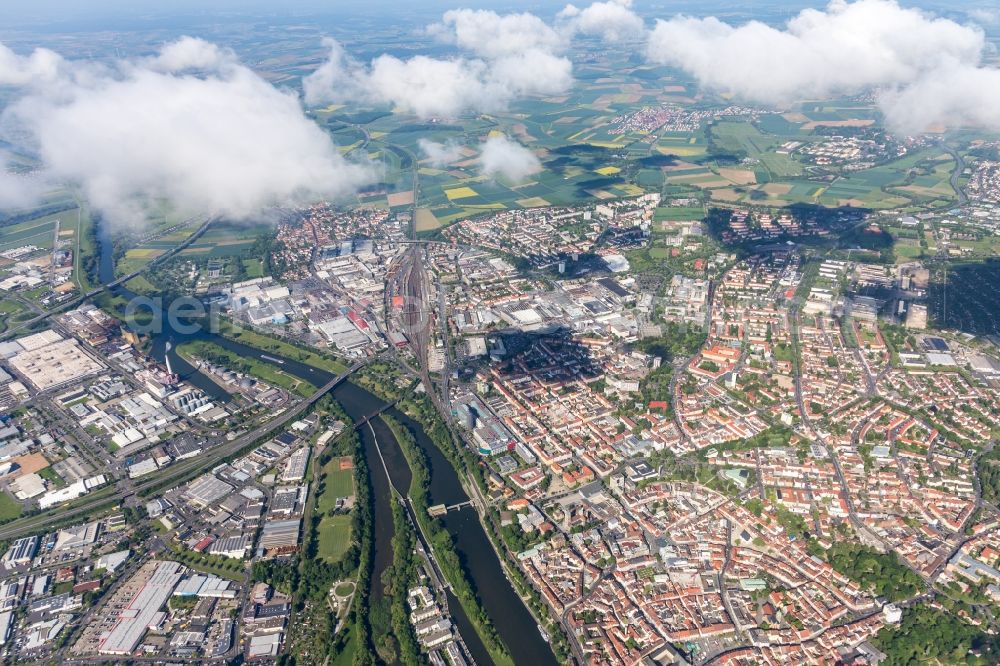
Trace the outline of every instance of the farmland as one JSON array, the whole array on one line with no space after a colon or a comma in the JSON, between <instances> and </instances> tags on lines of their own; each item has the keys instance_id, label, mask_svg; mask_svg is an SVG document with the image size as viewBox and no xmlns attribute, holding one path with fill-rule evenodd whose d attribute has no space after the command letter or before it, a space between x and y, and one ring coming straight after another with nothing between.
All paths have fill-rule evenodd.
<instances>
[{"instance_id":1,"label":"farmland","mask_svg":"<svg viewBox=\"0 0 1000 666\"><path fill-rule=\"evenodd\" d=\"M76 214L75 210L45 216L17 224L0 228L0 252L26 245L33 245L41 249L52 249L54 240L54 232L57 220L60 224L60 230L76 227Z\"/></svg>"},{"instance_id":2,"label":"farmland","mask_svg":"<svg viewBox=\"0 0 1000 666\"><path fill-rule=\"evenodd\" d=\"M253 224L215 223L190 246L184 249L178 256L196 261L228 257L244 257L260 236L267 233L272 227L267 224ZM197 229L198 225L192 224L169 233L130 247L116 265L116 274L123 275L138 269L183 242ZM256 273L260 273L260 265L258 261ZM130 283L129 287L136 288L135 284ZM255 258L245 257L251 261Z\"/></svg>"},{"instance_id":3,"label":"farmland","mask_svg":"<svg viewBox=\"0 0 1000 666\"><path fill-rule=\"evenodd\" d=\"M379 180L341 203L347 207L368 206L414 213L413 229L427 237L460 220L509 209L596 203L651 192L693 199L695 206L656 212L656 221L698 220L711 205L784 207L796 204L900 210L944 209L955 201L949 179L956 162L932 139L855 168L817 162L811 149L848 136L896 147L879 127L879 116L871 103L856 99L796 103L781 113L753 107L729 107L730 100L702 92L682 74L663 68L637 64L625 54L611 50L575 68L576 86L560 96L525 98L493 113L427 120L382 108L332 106L308 111L347 157L367 159L378 168ZM179 256L197 263L212 258L232 258L243 263L248 277L264 275L265 266L248 255L258 237L270 231L268 225L219 223ZM518 182L483 175L479 159L482 144L489 138L503 135L529 149L543 168ZM127 250L116 268L119 274L139 268L184 240L192 229L186 227L144 242L126 243ZM161 205L150 210L148 228L154 233L181 222L181 215ZM456 146L446 163L430 161L421 149L421 139ZM924 251L917 239L898 239L897 260L914 259ZM48 222L41 220L11 226L11 238L45 232ZM670 258L671 248L655 241L644 260L654 263ZM294 49L283 60L293 64L306 51ZM131 284L140 291L155 291L156 285ZM285 69L290 78L302 67Z\"/></svg>"},{"instance_id":4,"label":"farmland","mask_svg":"<svg viewBox=\"0 0 1000 666\"><path fill-rule=\"evenodd\" d=\"M798 133L780 134L766 133L753 123L733 121L724 121L715 124L709 129L718 152L731 154L735 156L744 155L755 165L754 171L758 182L766 182L800 176L804 171L803 166L787 155L779 154L773 151L783 142L798 137Z\"/></svg>"}]
</instances>

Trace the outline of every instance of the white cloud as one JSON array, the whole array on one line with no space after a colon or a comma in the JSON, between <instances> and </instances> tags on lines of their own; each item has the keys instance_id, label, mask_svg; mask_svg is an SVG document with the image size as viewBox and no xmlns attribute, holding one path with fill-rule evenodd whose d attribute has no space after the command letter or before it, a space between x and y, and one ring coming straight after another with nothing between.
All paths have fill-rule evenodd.
<instances>
[{"instance_id":1,"label":"white cloud","mask_svg":"<svg viewBox=\"0 0 1000 666\"><path fill-rule=\"evenodd\" d=\"M458 160L462 157L462 146L453 140L449 140L445 142L438 142L424 138L418 139L418 145L428 162L435 167L444 167Z\"/></svg>"},{"instance_id":2,"label":"white cloud","mask_svg":"<svg viewBox=\"0 0 1000 666\"><path fill-rule=\"evenodd\" d=\"M224 216L234 219L250 218L271 205L287 205L346 195L375 177L370 167L350 163L340 155L327 135L304 115L296 95L279 91L229 55L200 40L185 39L166 46L156 58L122 62L106 72L64 75L50 86L31 88L3 114L6 131L29 137L48 179L80 185L92 204L114 223L127 226L141 223L140 210L152 200L167 199L180 211ZM175 73L191 69L209 70L202 76Z\"/></svg>"},{"instance_id":3,"label":"white cloud","mask_svg":"<svg viewBox=\"0 0 1000 666\"><path fill-rule=\"evenodd\" d=\"M631 11L631 0L606 0L582 9L569 5L552 25L531 13L500 14L491 10L458 9L447 11L441 21L427 26L426 33L445 43L454 45L466 55L449 58L434 58L420 55L402 59L386 54L376 57L369 63L360 63L348 56L343 47L332 39L323 40L330 50L330 56L318 69L303 80L306 104L313 105L331 102L354 102L391 105L395 110L412 113L423 118L458 115L467 112L492 112L505 109L514 101L525 96L562 94L572 86L572 62L563 54L576 33L594 34L612 42L640 36L645 32L642 20Z\"/></svg>"},{"instance_id":4,"label":"white cloud","mask_svg":"<svg viewBox=\"0 0 1000 666\"><path fill-rule=\"evenodd\" d=\"M881 95L879 102L888 126L901 133L917 134L933 126L953 127L957 126L976 127L1000 131L1000 70L957 65L940 67L911 85Z\"/></svg>"},{"instance_id":5,"label":"white cloud","mask_svg":"<svg viewBox=\"0 0 1000 666\"><path fill-rule=\"evenodd\" d=\"M838 94L854 94L874 87L907 85L945 64L977 65L985 41L980 29L937 18L917 9L905 9L893 0L861 0L851 3L835 0L824 10L805 9L789 21L783 30L753 21L735 28L713 17L701 19L682 16L656 22L646 52L652 62L675 66L695 76L704 88L733 93L745 100L780 106L801 98L820 98Z\"/></svg>"},{"instance_id":6,"label":"white cloud","mask_svg":"<svg viewBox=\"0 0 1000 666\"><path fill-rule=\"evenodd\" d=\"M502 107L501 98L507 99L506 93L491 95L492 83L488 78L487 68L481 61L460 59L436 59L421 55L405 60L388 55L381 55L372 62L370 70L359 75L358 81L371 102L391 104L395 108L425 118L435 116L452 116L466 110L493 110Z\"/></svg>"},{"instance_id":7,"label":"white cloud","mask_svg":"<svg viewBox=\"0 0 1000 666\"><path fill-rule=\"evenodd\" d=\"M497 59L491 63L492 77L496 85L507 91L511 98L527 95L554 95L564 92L570 88L573 82L572 75L572 64L569 59L540 49L529 49L523 52Z\"/></svg>"},{"instance_id":8,"label":"white cloud","mask_svg":"<svg viewBox=\"0 0 1000 666\"><path fill-rule=\"evenodd\" d=\"M221 67L238 65L235 55L230 50L221 48L214 44L198 38L183 36L177 40L164 46L158 55L149 62L150 68L166 72L177 73L189 70L216 71Z\"/></svg>"},{"instance_id":9,"label":"white cloud","mask_svg":"<svg viewBox=\"0 0 1000 666\"><path fill-rule=\"evenodd\" d=\"M983 25L994 25L1000 22L1000 9L982 8L977 8L969 11L968 16L974 21Z\"/></svg>"},{"instance_id":10,"label":"white cloud","mask_svg":"<svg viewBox=\"0 0 1000 666\"><path fill-rule=\"evenodd\" d=\"M340 44L331 39L326 39L331 55L316 71L304 79L303 86L306 103L312 105L330 102L356 102L379 105L388 104L398 111L412 113L420 117L453 116L468 110L486 111L500 109L509 96L501 90L495 91L503 95L491 95L492 82L488 80L488 68L482 61L461 59L436 59L421 55L404 60L388 55L381 55L366 66L349 58Z\"/></svg>"},{"instance_id":11,"label":"white cloud","mask_svg":"<svg viewBox=\"0 0 1000 666\"><path fill-rule=\"evenodd\" d=\"M324 42L330 49L330 57L314 72L303 80L306 103L312 105L330 102L356 102L390 105L399 111L412 113L422 118L459 115L464 112L488 112L502 110L520 96L536 94L556 94L567 90L572 82L570 61L544 50L530 49L522 53L502 56L490 62L477 58L455 58L441 59L420 55L405 60L386 54L377 57L367 66L350 58L336 40L328 39Z\"/></svg>"},{"instance_id":12,"label":"white cloud","mask_svg":"<svg viewBox=\"0 0 1000 666\"><path fill-rule=\"evenodd\" d=\"M20 86L32 84L38 85L51 82L59 77L64 68L64 61L58 54L50 50L42 48L35 49L29 56L22 56L17 54L8 47L0 42L0 85L7 85Z\"/></svg>"},{"instance_id":13,"label":"white cloud","mask_svg":"<svg viewBox=\"0 0 1000 666\"><path fill-rule=\"evenodd\" d=\"M559 14L558 18L567 30L588 35L596 35L609 42L617 42L642 38L646 32L644 21L632 9L632 0L610 0L603 2L596 2L583 9L569 3Z\"/></svg>"},{"instance_id":14,"label":"white cloud","mask_svg":"<svg viewBox=\"0 0 1000 666\"><path fill-rule=\"evenodd\" d=\"M529 13L520 13L501 15L489 10L455 9L445 13L441 22L430 26L428 32L449 43L455 44L460 48L490 59L519 54L531 50L558 52L566 46L566 38L538 17Z\"/></svg>"},{"instance_id":15,"label":"white cloud","mask_svg":"<svg viewBox=\"0 0 1000 666\"><path fill-rule=\"evenodd\" d=\"M339 42L331 38L323 38L323 44L329 51L328 58L313 72L303 79L304 102L309 106L338 101L360 99L367 93L364 87L364 71L360 63L352 60Z\"/></svg>"},{"instance_id":16,"label":"white cloud","mask_svg":"<svg viewBox=\"0 0 1000 666\"><path fill-rule=\"evenodd\" d=\"M541 171L541 163L537 156L527 148L511 140L505 136L499 135L488 138L482 147L478 160L482 174L488 177L500 176L509 181L520 182L530 175Z\"/></svg>"}]
</instances>

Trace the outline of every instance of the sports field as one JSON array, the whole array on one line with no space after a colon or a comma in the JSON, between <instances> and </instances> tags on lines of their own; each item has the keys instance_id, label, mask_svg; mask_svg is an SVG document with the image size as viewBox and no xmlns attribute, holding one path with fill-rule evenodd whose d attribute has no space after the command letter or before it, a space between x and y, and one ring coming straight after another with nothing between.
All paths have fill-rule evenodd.
<instances>
[{"instance_id":1,"label":"sports field","mask_svg":"<svg viewBox=\"0 0 1000 666\"><path fill-rule=\"evenodd\" d=\"M351 526L351 519L349 515L337 515L333 516L324 516L320 521L318 528L318 556L330 563L338 563L350 546L352 541Z\"/></svg>"},{"instance_id":2,"label":"sports field","mask_svg":"<svg viewBox=\"0 0 1000 666\"><path fill-rule=\"evenodd\" d=\"M340 457L335 457L321 469L321 482L324 488L317 501L317 511L324 514L335 507L337 498L354 496L353 481L353 468L341 469L341 461Z\"/></svg>"},{"instance_id":3,"label":"sports field","mask_svg":"<svg viewBox=\"0 0 1000 666\"><path fill-rule=\"evenodd\" d=\"M331 563L339 561L351 544L352 539L351 528L351 516L347 513L329 514L336 506L336 499L354 496L353 473L350 458L334 457L321 468L319 483L321 490L317 498L315 510L316 514L321 517L318 527L318 555Z\"/></svg>"}]
</instances>

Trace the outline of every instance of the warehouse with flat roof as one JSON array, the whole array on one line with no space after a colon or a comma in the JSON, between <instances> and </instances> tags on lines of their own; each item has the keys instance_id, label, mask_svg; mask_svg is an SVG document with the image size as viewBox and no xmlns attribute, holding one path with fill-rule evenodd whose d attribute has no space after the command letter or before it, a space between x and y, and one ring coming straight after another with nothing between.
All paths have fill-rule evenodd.
<instances>
[{"instance_id":1,"label":"warehouse with flat roof","mask_svg":"<svg viewBox=\"0 0 1000 666\"><path fill-rule=\"evenodd\" d=\"M233 491L233 486L219 479L211 474L204 474L191 482L186 491L186 495L190 503L198 507L204 508L215 503Z\"/></svg>"},{"instance_id":2,"label":"warehouse with flat roof","mask_svg":"<svg viewBox=\"0 0 1000 666\"><path fill-rule=\"evenodd\" d=\"M307 446L303 446L293 452L288 459L281 477L283 482L297 482L302 481L305 477L308 465L310 454L310 448Z\"/></svg>"},{"instance_id":3,"label":"warehouse with flat roof","mask_svg":"<svg viewBox=\"0 0 1000 666\"><path fill-rule=\"evenodd\" d=\"M104 370L104 366L83 351L75 339L61 339L33 349L28 349L15 355L9 362L12 367L33 386L40 391L65 384Z\"/></svg>"},{"instance_id":4,"label":"warehouse with flat roof","mask_svg":"<svg viewBox=\"0 0 1000 666\"><path fill-rule=\"evenodd\" d=\"M38 536L31 536L17 539L10 547L3 557L3 563L10 566L15 566L28 563L32 560L37 550L39 540Z\"/></svg>"},{"instance_id":5,"label":"warehouse with flat roof","mask_svg":"<svg viewBox=\"0 0 1000 666\"><path fill-rule=\"evenodd\" d=\"M253 658L272 657L278 654L283 636L283 633L277 633L252 636L248 645L247 654L249 658Z\"/></svg>"},{"instance_id":6,"label":"warehouse with flat roof","mask_svg":"<svg viewBox=\"0 0 1000 666\"><path fill-rule=\"evenodd\" d=\"M271 521L265 523L260 537L259 547L265 551L288 552L298 547L300 519L287 520Z\"/></svg>"},{"instance_id":7,"label":"warehouse with flat roof","mask_svg":"<svg viewBox=\"0 0 1000 666\"><path fill-rule=\"evenodd\" d=\"M151 624L153 624L160 609L168 601L181 579L180 566L177 562L161 561L147 564L136 576L148 575L149 577L129 604L121 611L119 619L114 627L100 643L98 653L110 655L129 655L134 652ZM150 574L146 567L155 563L155 567Z\"/></svg>"}]
</instances>

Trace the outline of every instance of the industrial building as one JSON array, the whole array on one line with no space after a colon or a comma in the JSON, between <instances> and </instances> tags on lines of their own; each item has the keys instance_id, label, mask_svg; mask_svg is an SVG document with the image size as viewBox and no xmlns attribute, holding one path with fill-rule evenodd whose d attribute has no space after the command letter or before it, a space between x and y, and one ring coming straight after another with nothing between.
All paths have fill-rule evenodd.
<instances>
[{"instance_id":1,"label":"industrial building","mask_svg":"<svg viewBox=\"0 0 1000 666\"><path fill-rule=\"evenodd\" d=\"M236 598L236 590L232 588L231 582L213 575L195 574L177 584L173 596L207 598Z\"/></svg>"},{"instance_id":2,"label":"industrial building","mask_svg":"<svg viewBox=\"0 0 1000 666\"><path fill-rule=\"evenodd\" d=\"M240 534L240 535L224 537L217 540L210 546L209 551L212 554L230 558L241 559L245 558L249 551L251 546L250 540L247 535Z\"/></svg>"},{"instance_id":3,"label":"industrial building","mask_svg":"<svg viewBox=\"0 0 1000 666\"><path fill-rule=\"evenodd\" d=\"M204 508L214 504L233 491L233 487L229 484L219 479L211 474L206 474L197 478L189 484L186 493L189 503L200 508Z\"/></svg>"},{"instance_id":4,"label":"industrial building","mask_svg":"<svg viewBox=\"0 0 1000 666\"><path fill-rule=\"evenodd\" d=\"M6 566L11 567L29 563L34 556L37 550L39 540L37 536L18 538L11 546L3 557L3 562Z\"/></svg>"},{"instance_id":5,"label":"industrial building","mask_svg":"<svg viewBox=\"0 0 1000 666\"><path fill-rule=\"evenodd\" d=\"M298 547L300 519L271 521L264 524L258 547L269 553L281 553L294 551Z\"/></svg>"},{"instance_id":6,"label":"industrial building","mask_svg":"<svg viewBox=\"0 0 1000 666\"><path fill-rule=\"evenodd\" d=\"M110 632L101 640L98 650L101 654L114 655L129 655L134 652L149 627L156 624L160 609L172 595L182 577L179 564L175 562L153 560L144 565L124 589L119 592L120 596L132 595L131 601L120 610L118 620ZM140 586L138 590L133 596L131 588Z\"/></svg>"},{"instance_id":7,"label":"industrial building","mask_svg":"<svg viewBox=\"0 0 1000 666\"><path fill-rule=\"evenodd\" d=\"M39 347L25 350L17 354L9 360L11 367L15 370L28 382L38 390L42 391L78 380L88 375L103 371L105 367L96 360L82 351L76 339L65 339L55 333L56 340ZM19 341L23 347L28 338ZM47 336L45 340L51 340L53 336Z\"/></svg>"},{"instance_id":8,"label":"industrial building","mask_svg":"<svg viewBox=\"0 0 1000 666\"><path fill-rule=\"evenodd\" d=\"M302 481L305 477L306 472L310 455L310 451L309 447L301 447L292 453L286 462L281 478L285 482L297 482Z\"/></svg>"}]
</instances>

